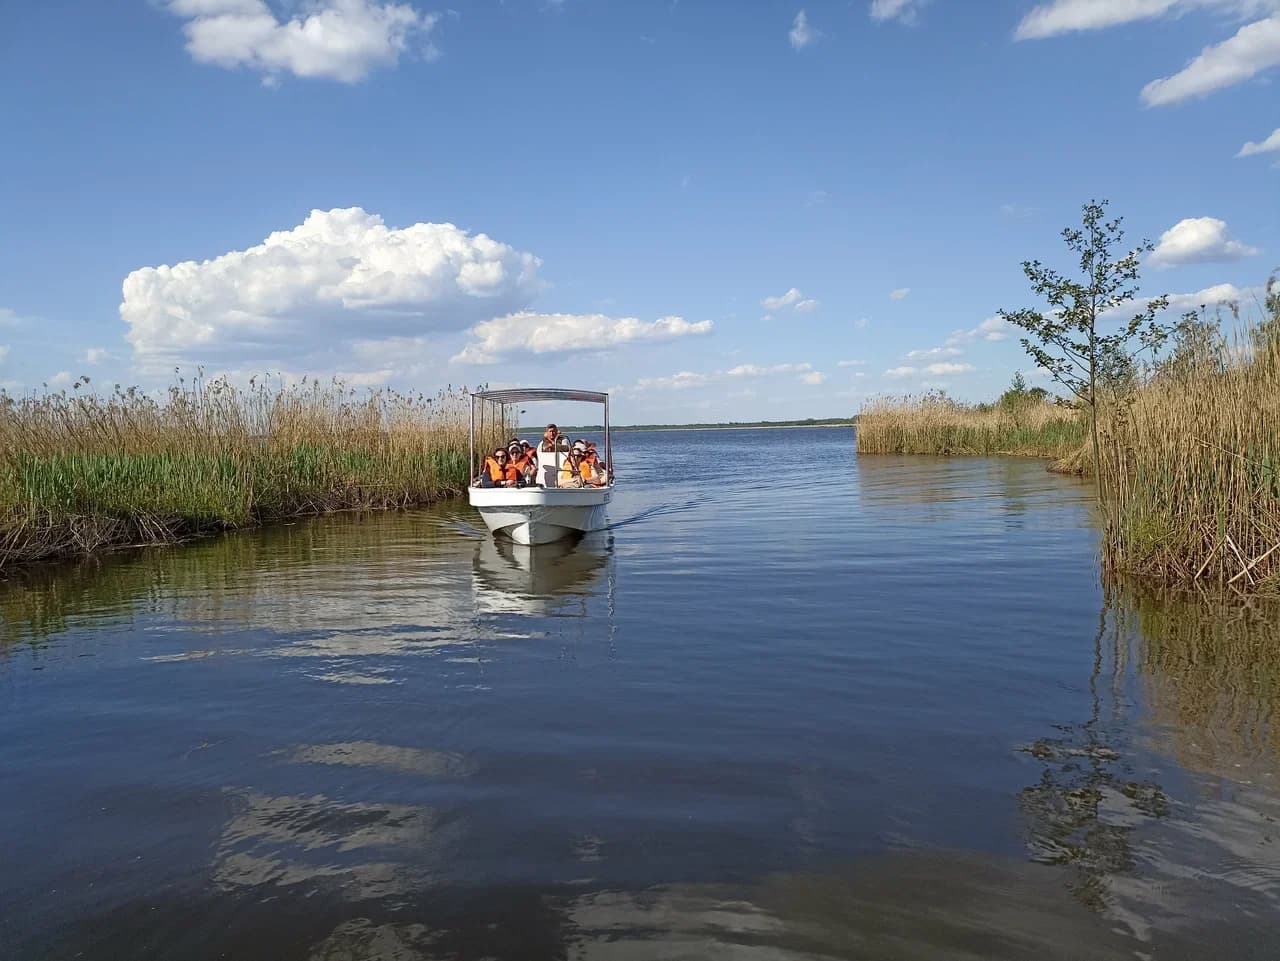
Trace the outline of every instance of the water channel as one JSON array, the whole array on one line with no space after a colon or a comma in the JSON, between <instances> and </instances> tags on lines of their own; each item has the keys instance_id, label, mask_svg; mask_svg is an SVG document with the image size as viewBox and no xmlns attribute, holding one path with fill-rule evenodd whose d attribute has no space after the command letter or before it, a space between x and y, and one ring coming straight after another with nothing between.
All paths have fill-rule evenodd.
<instances>
[{"instance_id":1,"label":"water channel","mask_svg":"<svg viewBox=\"0 0 1280 961\"><path fill-rule=\"evenodd\" d=\"M1280 612L1261 604L1166 600L1100 586L1089 488L1029 460L856 457L848 430L620 433L611 530L534 552L492 540L465 505L368 516L338 516L31 572L0 588L0 958L172 959L1111 958L1275 958L1280 917Z\"/></svg>"}]
</instances>

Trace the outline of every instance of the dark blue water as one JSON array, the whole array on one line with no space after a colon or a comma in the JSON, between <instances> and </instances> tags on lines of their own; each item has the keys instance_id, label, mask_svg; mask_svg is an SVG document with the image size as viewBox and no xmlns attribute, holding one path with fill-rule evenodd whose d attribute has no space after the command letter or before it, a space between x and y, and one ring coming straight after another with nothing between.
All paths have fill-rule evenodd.
<instances>
[{"instance_id":1,"label":"dark blue water","mask_svg":"<svg viewBox=\"0 0 1280 961\"><path fill-rule=\"evenodd\" d=\"M1273 957L1280 918L1279 632L1270 609L1164 601L1100 587L1089 488L1019 459L856 458L848 430L620 433L611 529L572 544L530 549L494 541L463 504L407 513L329 518L31 574L0 589L0 956L16 958L864 958Z\"/></svg>"}]
</instances>

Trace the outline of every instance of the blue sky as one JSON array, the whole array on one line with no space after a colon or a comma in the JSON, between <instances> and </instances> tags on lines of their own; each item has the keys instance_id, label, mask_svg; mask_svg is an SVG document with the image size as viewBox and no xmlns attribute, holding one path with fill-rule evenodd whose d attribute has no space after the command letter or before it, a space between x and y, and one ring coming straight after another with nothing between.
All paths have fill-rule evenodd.
<instances>
[{"instance_id":1,"label":"blue sky","mask_svg":"<svg viewBox=\"0 0 1280 961\"><path fill-rule=\"evenodd\" d=\"M796 3L693 0L454 0L454 6L375 0L71 0L10 5L0 46L0 130L0 384L12 393L64 386L77 376L154 388L197 365L240 378L267 370L414 389L454 384L561 385L613 390L620 422L844 415L871 396L940 386L963 399L994 395L1027 360L994 313L1029 301L1018 263L1029 256L1064 265L1058 233L1091 197L1108 197L1131 233L1162 244L1143 277L1147 294L1173 293L1177 304L1245 297L1280 263L1280 0L864 0Z\"/></svg>"}]
</instances>

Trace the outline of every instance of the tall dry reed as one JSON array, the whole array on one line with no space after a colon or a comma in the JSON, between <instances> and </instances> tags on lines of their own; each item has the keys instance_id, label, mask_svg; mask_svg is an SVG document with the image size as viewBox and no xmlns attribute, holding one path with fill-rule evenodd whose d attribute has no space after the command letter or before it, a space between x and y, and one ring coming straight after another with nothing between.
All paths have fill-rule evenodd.
<instances>
[{"instance_id":1,"label":"tall dry reed","mask_svg":"<svg viewBox=\"0 0 1280 961\"><path fill-rule=\"evenodd\" d=\"M1134 394L1130 401L1109 412L1103 422L1102 469L1107 495L1108 524L1103 554L1108 568L1163 582L1209 581L1254 591L1280 589L1280 355L1274 339L1258 335L1265 327L1250 331L1233 345L1221 344L1192 364L1158 370Z\"/></svg>"},{"instance_id":2,"label":"tall dry reed","mask_svg":"<svg viewBox=\"0 0 1280 961\"><path fill-rule=\"evenodd\" d=\"M309 382L276 388L255 381L241 390L225 380L177 385L159 400L132 388L101 396L83 389L23 398L0 395L0 568L47 558L84 553L110 545L173 540L208 531L248 526L284 517L346 509L373 509L425 503L464 489L468 474L468 398L464 390L446 390L431 398L385 390L361 393L338 382ZM505 428L492 425L495 439Z\"/></svg>"},{"instance_id":3,"label":"tall dry reed","mask_svg":"<svg viewBox=\"0 0 1280 961\"><path fill-rule=\"evenodd\" d=\"M1021 398L1014 402L989 405L966 405L934 392L921 396L883 397L870 402L860 411L857 428L857 451L862 454L886 454L983 455L1008 454L1061 458L1077 453L1086 438L1086 421L1076 410L1033 398Z\"/></svg>"}]
</instances>

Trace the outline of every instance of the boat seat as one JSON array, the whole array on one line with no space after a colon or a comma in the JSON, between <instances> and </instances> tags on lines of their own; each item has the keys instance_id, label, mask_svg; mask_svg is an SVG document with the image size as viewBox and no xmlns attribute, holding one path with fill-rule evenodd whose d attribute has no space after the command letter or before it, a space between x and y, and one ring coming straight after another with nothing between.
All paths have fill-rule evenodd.
<instances>
[{"instance_id":1,"label":"boat seat","mask_svg":"<svg viewBox=\"0 0 1280 961\"><path fill-rule=\"evenodd\" d=\"M539 448L538 453L537 483L547 488L558 487L559 468L567 455L564 451L544 451Z\"/></svg>"}]
</instances>

